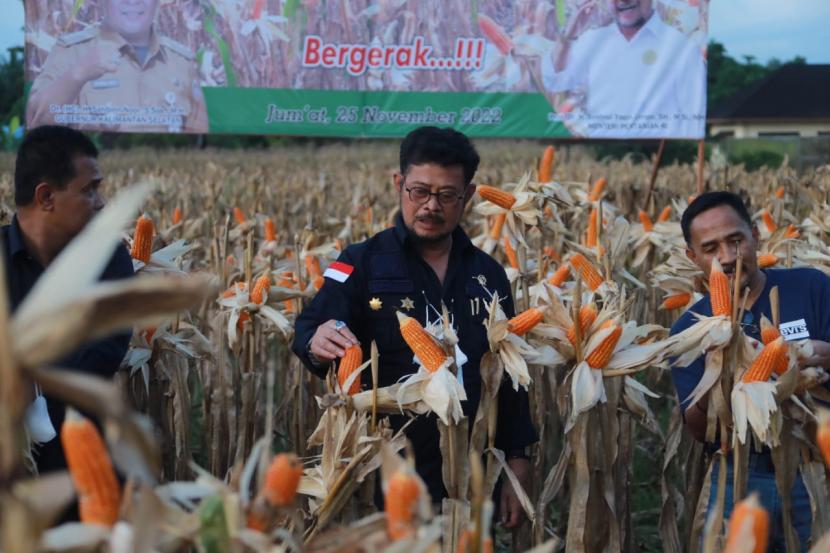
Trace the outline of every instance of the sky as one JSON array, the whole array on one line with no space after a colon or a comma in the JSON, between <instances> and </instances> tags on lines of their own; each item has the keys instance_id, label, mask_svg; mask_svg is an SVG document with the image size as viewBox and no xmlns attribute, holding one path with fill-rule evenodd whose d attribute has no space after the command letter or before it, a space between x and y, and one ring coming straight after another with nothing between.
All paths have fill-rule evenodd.
<instances>
[{"instance_id":1,"label":"sky","mask_svg":"<svg viewBox=\"0 0 830 553\"><path fill-rule=\"evenodd\" d=\"M745 56L752 56L762 64L773 58L785 61L799 55L805 57L808 63L819 63L830 64L830 41L827 37L830 26L830 0L710 0L710 38L724 44L729 55L740 60ZM8 47L24 44L22 27L24 20L23 3L19 0L0 0L0 54L5 55Z\"/></svg>"}]
</instances>

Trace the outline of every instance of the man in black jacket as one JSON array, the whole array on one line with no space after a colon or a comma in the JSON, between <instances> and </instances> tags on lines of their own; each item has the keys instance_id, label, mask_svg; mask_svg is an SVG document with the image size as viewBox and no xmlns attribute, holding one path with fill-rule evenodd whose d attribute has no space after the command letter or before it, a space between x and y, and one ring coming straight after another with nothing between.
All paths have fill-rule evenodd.
<instances>
[{"instance_id":1,"label":"man in black jacket","mask_svg":"<svg viewBox=\"0 0 830 553\"><path fill-rule=\"evenodd\" d=\"M25 137L18 151L15 169L15 197L16 211L10 225L0 227L0 258L5 265L9 298L12 312L18 308L48 266L105 204L99 192L102 176L97 160L98 150L88 137L76 130L58 126L43 126L32 130ZM130 333L122 333L84 345L54 365L106 377L114 376L129 345ZM35 458L40 474L67 467L60 441L55 437L37 446ZM100 278L105 279L125 278L133 275L132 262L125 248L119 247ZM46 403L52 426L58 431L64 418L65 404L47 396Z\"/></svg>"},{"instance_id":2,"label":"man in black jacket","mask_svg":"<svg viewBox=\"0 0 830 553\"><path fill-rule=\"evenodd\" d=\"M297 319L293 350L313 373L324 378L333 360L342 357L346 348L359 342L366 353L373 339L378 345L381 367L378 384L385 387L418 370L411 353L400 333L395 311L400 311L425 323L440 317L442 302L448 308L465 360L458 374L469 399L461 404L467 417L474 417L481 394L479 361L488 348L484 319L491 292L497 292L507 317L515 314L509 284L503 268L493 258L474 246L459 225L465 206L476 190L471 182L480 159L468 137L454 130L424 127L412 131L400 146L400 172L394 176L395 191L399 196L400 208L395 227L379 233L364 242L350 246L326 271L324 286ZM530 472L526 448L536 440L525 391L515 392L507 382L500 387L497 446L507 452L510 465L525 486ZM416 456L416 466L435 502L447 495L442 482L439 437L434 416L418 417L406 431ZM501 487L500 517L508 529L519 525L524 514L511 485ZM393 427L399 428L405 420L402 416L392 417Z\"/></svg>"}]
</instances>

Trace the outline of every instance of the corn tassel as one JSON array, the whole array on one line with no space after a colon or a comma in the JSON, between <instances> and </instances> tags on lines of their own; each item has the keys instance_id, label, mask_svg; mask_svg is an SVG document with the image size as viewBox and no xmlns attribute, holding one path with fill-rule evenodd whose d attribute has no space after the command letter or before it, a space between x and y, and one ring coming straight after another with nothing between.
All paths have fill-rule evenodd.
<instances>
[{"instance_id":1,"label":"corn tassel","mask_svg":"<svg viewBox=\"0 0 830 553\"><path fill-rule=\"evenodd\" d=\"M767 231L771 233L777 231L777 226L768 210L765 209L762 214L762 219Z\"/></svg>"},{"instance_id":2,"label":"corn tassel","mask_svg":"<svg viewBox=\"0 0 830 553\"><path fill-rule=\"evenodd\" d=\"M142 214L137 221L133 238L133 242L131 250L131 257L146 264L150 261L152 249L152 245L154 234L154 227L151 219Z\"/></svg>"},{"instance_id":3,"label":"corn tassel","mask_svg":"<svg viewBox=\"0 0 830 553\"><path fill-rule=\"evenodd\" d=\"M645 232L653 232L653 223L647 212L641 209L638 213L638 216Z\"/></svg>"},{"instance_id":4,"label":"corn tassel","mask_svg":"<svg viewBox=\"0 0 830 553\"><path fill-rule=\"evenodd\" d=\"M513 44L512 40L502 27L486 15L478 14L478 20L479 28L488 40L495 45L502 55L506 55L510 53L513 48Z\"/></svg>"},{"instance_id":5,"label":"corn tassel","mask_svg":"<svg viewBox=\"0 0 830 553\"><path fill-rule=\"evenodd\" d=\"M508 262L511 267L515 269L519 269L519 265L517 253L515 249L512 245L508 236L505 236L503 241L505 252Z\"/></svg>"},{"instance_id":6,"label":"corn tassel","mask_svg":"<svg viewBox=\"0 0 830 553\"><path fill-rule=\"evenodd\" d=\"M233 215L236 222L236 223L240 225L246 222L246 218L244 214L240 208L238 207L234 207L233 210Z\"/></svg>"},{"instance_id":7,"label":"corn tassel","mask_svg":"<svg viewBox=\"0 0 830 553\"><path fill-rule=\"evenodd\" d=\"M751 382L764 382L768 381L774 370L781 362L781 358L786 359L787 347L781 336L763 347L761 352L755 359L748 370L743 374L742 381L746 383Z\"/></svg>"},{"instance_id":8,"label":"corn tassel","mask_svg":"<svg viewBox=\"0 0 830 553\"><path fill-rule=\"evenodd\" d=\"M553 146L549 145L545 149L539 165L539 169L538 182L545 183L552 181L552 171L555 151Z\"/></svg>"},{"instance_id":9,"label":"corn tassel","mask_svg":"<svg viewBox=\"0 0 830 553\"><path fill-rule=\"evenodd\" d=\"M337 373L337 379L342 389L348 378L362 363L362 350L360 345L357 344L346 349L343 357L339 363ZM347 391L347 395L353 395L359 392L361 388L361 378L358 376Z\"/></svg>"},{"instance_id":10,"label":"corn tassel","mask_svg":"<svg viewBox=\"0 0 830 553\"><path fill-rule=\"evenodd\" d=\"M387 483L387 487L384 497L388 536L395 541L414 535L415 530L414 521L420 490L416 477L399 469L392 475Z\"/></svg>"},{"instance_id":11,"label":"corn tassel","mask_svg":"<svg viewBox=\"0 0 830 553\"><path fill-rule=\"evenodd\" d=\"M570 263L574 269L579 273L591 291L596 291L602 284L604 280L596 268L585 256L580 253L576 253L570 258Z\"/></svg>"},{"instance_id":12,"label":"corn tassel","mask_svg":"<svg viewBox=\"0 0 830 553\"><path fill-rule=\"evenodd\" d=\"M667 222L669 219L671 215L672 211L672 207L671 206L667 206L665 207L664 207L660 214L658 218L658 222Z\"/></svg>"},{"instance_id":13,"label":"corn tassel","mask_svg":"<svg viewBox=\"0 0 830 553\"><path fill-rule=\"evenodd\" d=\"M692 297L691 293L682 292L684 293L671 294L664 299L659 308L663 310L672 310L684 307L690 302Z\"/></svg>"},{"instance_id":14,"label":"corn tassel","mask_svg":"<svg viewBox=\"0 0 830 553\"><path fill-rule=\"evenodd\" d=\"M482 198L504 209L510 209L516 201L516 197L512 193L487 185L478 185L476 190Z\"/></svg>"},{"instance_id":15,"label":"corn tassel","mask_svg":"<svg viewBox=\"0 0 830 553\"><path fill-rule=\"evenodd\" d=\"M607 320L599 329L609 328L613 328L612 332L608 334L598 346L586 357L586 361L591 368L596 369L602 369L609 363L613 355L616 346L622 334L622 327L618 325L611 320Z\"/></svg>"},{"instance_id":16,"label":"corn tassel","mask_svg":"<svg viewBox=\"0 0 830 553\"><path fill-rule=\"evenodd\" d=\"M581 306L579 316L579 323L580 337L584 340L588 330L597 318L597 312L596 307L592 304L590 304ZM570 343L575 346L576 344L576 326L573 324L567 333L567 337Z\"/></svg>"},{"instance_id":17,"label":"corn tassel","mask_svg":"<svg viewBox=\"0 0 830 553\"><path fill-rule=\"evenodd\" d=\"M180 207L176 207L173 212L171 217L171 221L173 225L176 225L182 222L183 218L183 213L181 208Z\"/></svg>"},{"instance_id":18,"label":"corn tassel","mask_svg":"<svg viewBox=\"0 0 830 553\"><path fill-rule=\"evenodd\" d=\"M778 256L773 253L768 253L766 254L759 255L757 260L759 268L766 268L774 266L779 262Z\"/></svg>"},{"instance_id":19,"label":"corn tassel","mask_svg":"<svg viewBox=\"0 0 830 553\"><path fill-rule=\"evenodd\" d=\"M751 534L754 539L754 545L751 553L764 553L767 549L769 530L769 516L767 511L759 504L757 492L735 505L729 521L727 539L723 553L733 553L747 550L745 540L746 536L740 535L744 524L749 524L752 530Z\"/></svg>"},{"instance_id":20,"label":"corn tassel","mask_svg":"<svg viewBox=\"0 0 830 553\"><path fill-rule=\"evenodd\" d=\"M113 526L117 520L121 498L121 491L109 456L103 441L98 431L91 421L70 408L61 429L61 440L70 474L78 494L80 519L82 523Z\"/></svg>"},{"instance_id":21,"label":"corn tassel","mask_svg":"<svg viewBox=\"0 0 830 553\"><path fill-rule=\"evenodd\" d=\"M590 191L588 198L589 202L595 202L599 200L602 194L607 182L605 178L601 177L594 183Z\"/></svg>"},{"instance_id":22,"label":"corn tassel","mask_svg":"<svg viewBox=\"0 0 830 553\"><path fill-rule=\"evenodd\" d=\"M506 220L506 213L501 213L496 215L492 226L490 232L490 238L494 240L499 240L501 236L503 227Z\"/></svg>"},{"instance_id":23,"label":"corn tassel","mask_svg":"<svg viewBox=\"0 0 830 553\"><path fill-rule=\"evenodd\" d=\"M598 234L598 210L594 208L590 211L585 244L587 248L595 248L597 244Z\"/></svg>"},{"instance_id":24,"label":"corn tassel","mask_svg":"<svg viewBox=\"0 0 830 553\"><path fill-rule=\"evenodd\" d=\"M570 267L568 264L564 264L559 267L549 279L548 282L554 286L561 287L568 278L570 274Z\"/></svg>"},{"instance_id":25,"label":"corn tassel","mask_svg":"<svg viewBox=\"0 0 830 553\"><path fill-rule=\"evenodd\" d=\"M532 329L544 319L544 312L538 308L530 308L520 314L515 316L508 321L508 327L510 332L516 335L521 336L525 334Z\"/></svg>"},{"instance_id":26,"label":"corn tassel","mask_svg":"<svg viewBox=\"0 0 830 553\"><path fill-rule=\"evenodd\" d=\"M256 280L250 296L250 302L261 306L267 299L267 297L270 287L270 278L267 274L262 276L261 276Z\"/></svg>"},{"instance_id":27,"label":"corn tassel","mask_svg":"<svg viewBox=\"0 0 830 553\"><path fill-rule=\"evenodd\" d=\"M269 242L273 242L277 239L274 220L268 217L264 222L264 235L265 241Z\"/></svg>"},{"instance_id":28,"label":"corn tassel","mask_svg":"<svg viewBox=\"0 0 830 553\"><path fill-rule=\"evenodd\" d=\"M263 492L265 498L273 507L283 507L291 505L294 501L303 471L303 465L294 453L281 453L276 455L267 470Z\"/></svg>"},{"instance_id":29,"label":"corn tassel","mask_svg":"<svg viewBox=\"0 0 830 553\"><path fill-rule=\"evenodd\" d=\"M446 353L436 341L421 325L416 319L397 312L401 334L407 344L423 365L430 372L435 372L443 365L447 358Z\"/></svg>"},{"instance_id":30,"label":"corn tassel","mask_svg":"<svg viewBox=\"0 0 830 553\"><path fill-rule=\"evenodd\" d=\"M717 259L713 259L709 277L709 287L710 299L713 316L722 316L731 317L732 307L729 280Z\"/></svg>"}]
</instances>

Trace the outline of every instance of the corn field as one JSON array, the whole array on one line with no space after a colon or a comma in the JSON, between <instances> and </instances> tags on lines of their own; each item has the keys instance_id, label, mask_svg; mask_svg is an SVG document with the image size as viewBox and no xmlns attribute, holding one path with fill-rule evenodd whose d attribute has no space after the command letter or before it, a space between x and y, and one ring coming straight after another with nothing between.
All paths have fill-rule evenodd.
<instances>
[{"instance_id":1,"label":"corn field","mask_svg":"<svg viewBox=\"0 0 830 553\"><path fill-rule=\"evenodd\" d=\"M573 146L555 152L536 142L479 141L483 164L474 182L485 185L468 205L462 224L474 243L504 263L522 319L508 320L494 300L485 323L491 351L481 360L483 391L478 414L470 421L455 411L452 385L438 401L425 393L425 383L454 368L450 323L424 328L440 357L436 366L388 389L372 387L372 372L383 371L383 356L368 351L325 382L313 377L289 350L294 318L322 285L322 273L344 248L391 226L399 200L391 178L396 169L397 144L378 142L282 147L265 151L133 151L103 153L104 194L112 200L95 228L76 237L77 247L50 266L29 303L10 317L0 302L0 548L4 551L448 551L722 551L726 532L717 523L703 532L711 459L684 429L668 366L671 358L693 359L705 350L721 355L723 370L711 388L729 395L763 350L741 346L749 340L736 325L741 299L728 287L718 291L729 305L678 336L668 337L668 326L705 291L706 278L686 258L678 217L700 186L740 192L758 221L764 266L813 266L830 274L830 166L798 174L787 166L747 173L742 166L703 168L700 183L694 165L663 166L653 179L653 160L597 161ZM815 440L822 369L796 370L786 345L773 341L784 366L777 378L752 383L775 391L775 424L766 426L727 402L710 402L710 422L741 436L714 455L743 455L753 440L793 454L780 456L780 470L801 468L813 502L815 547L830 528L830 506L823 459ZM533 447L531 488L518 493L529 521L513 535L498 529L491 541L492 491L498 477L512 478L502 452L493 448L494 385L504 377L528 389L539 442ZM80 415L70 414L63 430L89 448L68 474L31 477L20 392L32 382L103 421L101 435ZM447 500L432 502L416 473L403 435L392 432L382 415L399 412L439 414ZM48 367L84 340L133 324L132 344L114 383ZM137 277L117 286L96 284L95 267L103 267L119 239L132 250ZM0 223L7 224L13 212L13 157L0 157ZM96 474L110 474L112 464L126 479L78 477L75 467L91 457L102 460ZM54 524L60 509L80 496L82 523ZM376 485L387 492L387 512L377 512L372 499Z\"/></svg>"}]
</instances>

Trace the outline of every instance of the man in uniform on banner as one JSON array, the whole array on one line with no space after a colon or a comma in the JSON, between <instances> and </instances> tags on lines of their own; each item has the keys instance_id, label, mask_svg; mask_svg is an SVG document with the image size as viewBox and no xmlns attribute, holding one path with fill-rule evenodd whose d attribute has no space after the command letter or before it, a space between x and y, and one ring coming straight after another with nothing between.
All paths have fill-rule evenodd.
<instances>
[{"instance_id":1,"label":"man in uniform on banner","mask_svg":"<svg viewBox=\"0 0 830 553\"><path fill-rule=\"evenodd\" d=\"M313 373L324 379L333 362L343 357L346 347L359 343L367 356L372 341L376 341L380 358L379 386L388 386L417 371L412 352L401 337L396 311L415 318L423 325L441 316L442 304L446 306L459 339L456 359L460 367L458 376L468 399L461 404L465 415L472 420L478 407L482 386L479 364L482 356L489 348L485 326L486 305L496 292L508 318L515 314L506 272L493 258L474 246L459 224L466 205L476 190L471 182L480 158L467 137L451 129L421 127L409 133L400 146L400 172L394 175L394 191L401 205L394 227L381 232L363 242L349 246L325 272L325 284L296 320L293 350ZM509 465L527 490L530 467L526 448L536 441L525 390L514 391L509 381L503 381L499 393L496 447L506 452ZM406 429L407 438L412 442L418 472L425 481L433 501L438 502L447 495L442 478L442 462L436 416L417 416ZM502 486L499 509L502 521L508 529L518 526L525 516L513 488L508 484ZM409 417L398 415L390 417L394 429L400 429ZM371 380L364 377L362 384L368 389Z\"/></svg>"},{"instance_id":2,"label":"man in uniform on banner","mask_svg":"<svg viewBox=\"0 0 830 553\"><path fill-rule=\"evenodd\" d=\"M542 78L548 93L569 93L584 96L585 120L564 120L574 133L590 137L653 137L700 138L704 132L706 95L706 71L703 55L693 40L661 20L652 0L605 0L614 18L609 25L591 28L599 14L597 0L589 0L574 14L556 46L542 60Z\"/></svg>"},{"instance_id":3,"label":"man in uniform on banner","mask_svg":"<svg viewBox=\"0 0 830 553\"><path fill-rule=\"evenodd\" d=\"M199 81L195 54L182 44L157 33L153 26L159 0L103 0L103 19L100 25L92 25L81 31L60 36L47 57L41 72L34 81L27 110L30 127L56 123L94 130L151 132L181 132L202 133L208 130L207 114Z\"/></svg>"}]
</instances>

